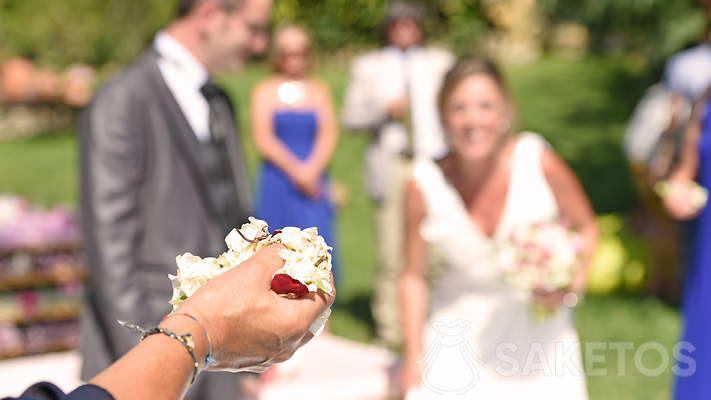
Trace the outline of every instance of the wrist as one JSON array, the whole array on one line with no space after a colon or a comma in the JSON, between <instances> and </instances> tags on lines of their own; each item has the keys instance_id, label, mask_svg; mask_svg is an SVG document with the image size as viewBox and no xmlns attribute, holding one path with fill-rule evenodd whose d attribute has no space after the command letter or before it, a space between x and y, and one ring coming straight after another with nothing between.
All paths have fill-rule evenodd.
<instances>
[{"instance_id":1,"label":"wrist","mask_svg":"<svg viewBox=\"0 0 711 400\"><path fill-rule=\"evenodd\" d=\"M303 164L299 163L295 163L289 167L285 172L288 177L291 181L296 183L300 181L302 176L304 175L305 171Z\"/></svg>"},{"instance_id":2,"label":"wrist","mask_svg":"<svg viewBox=\"0 0 711 400\"><path fill-rule=\"evenodd\" d=\"M194 353L200 367L204 368L205 361L208 354L209 344L201 326L197 322L187 318L178 318L175 316L169 315L160 322L159 327L168 329L180 335L189 334L192 336L194 347ZM178 342L170 338L160 335L152 335L155 337L159 337L162 339L167 339L172 341L179 345ZM189 358L188 353L185 357Z\"/></svg>"},{"instance_id":3,"label":"wrist","mask_svg":"<svg viewBox=\"0 0 711 400\"><path fill-rule=\"evenodd\" d=\"M579 295L582 295L585 291L587 284L587 278L586 274L581 274L575 278L571 285L569 289L569 292Z\"/></svg>"},{"instance_id":4,"label":"wrist","mask_svg":"<svg viewBox=\"0 0 711 400\"><path fill-rule=\"evenodd\" d=\"M319 169L317 164L313 161L304 161L302 164L302 169L305 173L309 175L313 175L317 174Z\"/></svg>"}]
</instances>

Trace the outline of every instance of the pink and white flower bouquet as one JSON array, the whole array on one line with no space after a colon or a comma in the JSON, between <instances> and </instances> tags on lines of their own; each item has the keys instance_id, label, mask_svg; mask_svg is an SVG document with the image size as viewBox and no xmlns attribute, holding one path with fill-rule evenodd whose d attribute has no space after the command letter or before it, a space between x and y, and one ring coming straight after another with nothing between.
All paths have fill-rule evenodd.
<instances>
[{"instance_id":1,"label":"pink and white flower bouquet","mask_svg":"<svg viewBox=\"0 0 711 400\"><path fill-rule=\"evenodd\" d=\"M537 291L552 292L559 290L564 290L570 287L577 272L582 266L581 254L583 241L580 235L568 227L566 223L559 220L548 221L518 227L511 234L498 248L498 258L499 264L504 273L504 280L508 285L533 297L533 293ZM534 310L542 317L541 311L545 311L541 305L534 302Z\"/></svg>"}]
</instances>

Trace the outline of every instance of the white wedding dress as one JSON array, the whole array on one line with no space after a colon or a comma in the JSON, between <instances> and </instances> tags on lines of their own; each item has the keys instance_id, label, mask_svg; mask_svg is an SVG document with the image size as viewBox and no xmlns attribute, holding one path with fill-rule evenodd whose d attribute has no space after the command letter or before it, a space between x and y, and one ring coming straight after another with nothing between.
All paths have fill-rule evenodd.
<instances>
[{"instance_id":1,"label":"white wedding dress","mask_svg":"<svg viewBox=\"0 0 711 400\"><path fill-rule=\"evenodd\" d=\"M437 164L429 160L416 160L414 168L414 178L425 199L427 214L421 228L421 235L441 255L445 267L431 290L429 315L424 330L424 356L422 360L422 384L407 394L407 400L434 399L516 399L575 400L587 398L585 378L580 355L580 346L570 310L564 309L542 321L532 314L530 298L510 288L504 283L496 261L496 244L509 237L514 227L552 219L558 215L558 208L553 194L545 178L541 164L541 154L548 144L539 136L532 133L520 134L514 153L510 184L502 215L493 237L489 237L476 226L457 191L448 181Z\"/></svg>"}]
</instances>

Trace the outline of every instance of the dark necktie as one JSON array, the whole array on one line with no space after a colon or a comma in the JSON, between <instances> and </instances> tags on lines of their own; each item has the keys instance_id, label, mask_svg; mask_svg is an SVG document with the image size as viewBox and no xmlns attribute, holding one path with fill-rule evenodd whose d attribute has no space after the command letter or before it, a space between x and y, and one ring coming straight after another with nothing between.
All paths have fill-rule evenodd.
<instances>
[{"instance_id":1,"label":"dark necktie","mask_svg":"<svg viewBox=\"0 0 711 400\"><path fill-rule=\"evenodd\" d=\"M209 106L209 126L210 136L213 142L222 142L229 134L233 134L233 127L232 114L230 111L230 104L224 91L212 81L208 81L199 89L207 101Z\"/></svg>"}]
</instances>

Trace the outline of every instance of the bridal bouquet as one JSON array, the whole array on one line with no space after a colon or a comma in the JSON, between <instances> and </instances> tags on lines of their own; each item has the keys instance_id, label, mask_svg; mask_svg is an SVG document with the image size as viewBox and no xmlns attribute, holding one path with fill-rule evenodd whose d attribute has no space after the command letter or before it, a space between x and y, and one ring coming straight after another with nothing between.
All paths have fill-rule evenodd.
<instances>
[{"instance_id":1,"label":"bridal bouquet","mask_svg":"<svg viewBox=\"0 0 711 400\"><path fill-rule=\"evenodd\" d=\"M498 254L499 264L504 272L504 279L511 287L531 294L538 289L549 292L564 289L570 286L576 273L581 266L581 259L582 241L580 236L560 221L553 221L518 227L500 247ZM550 313L538 304L534 304L534 310L539 316L544 317Z\"/></svg>"},{"instance_id":2,"label":"bridal bouquet","mask_svg":"<svg viewBox=\"0 0 711 400\"><path fill-rule=\"evenodd\" d=\"M655 184L654 189L659 196L663 198L670 196L684 196L689 202L692 208L697 211L700 210L706 206L708 199L708 193L706 189L694 182L661 181Z\"/></svg>"},{"instance_id":3,"label":"bridal bouquet","mask_svg":"<svg viewBox=\"0 0 711 400\"><path fill-rule=\"evenodd\" d=\"M208 281L238 266L261 249L270 245L279 243L285 247L277 253L285 262L284 266L275 273L271 283L271 289L277 294L291 298L298 298L319 290L332 295L331 274L331 249L315 228L301 229L289 227L270 233L266 222L250 217L248 222L239 229L233 229L225 239L228 250L217 257L202 258L188 253L175 257L178 268L176 275L169 275L173 288L173 295L170 302L174 310ZM330 313L330 309L312 325L311 330L316 336L320 333Z\"/></svg>"}]
</instances>

